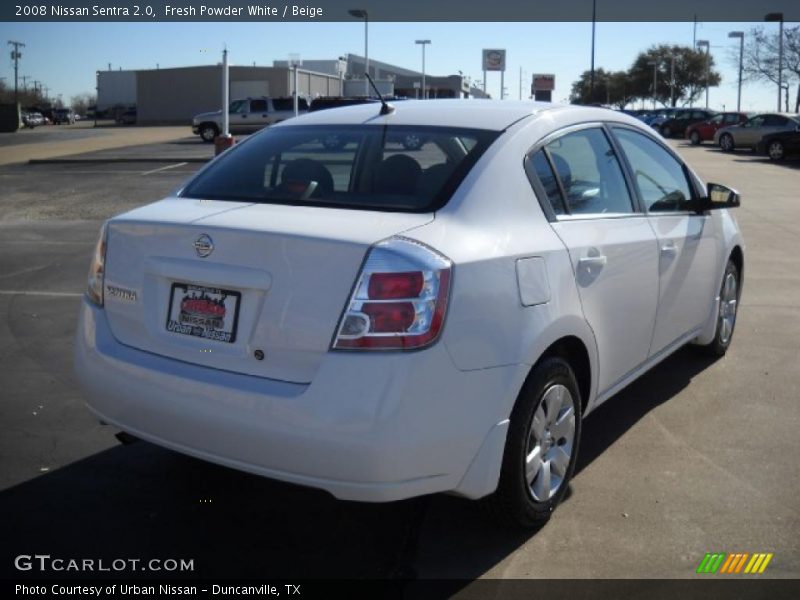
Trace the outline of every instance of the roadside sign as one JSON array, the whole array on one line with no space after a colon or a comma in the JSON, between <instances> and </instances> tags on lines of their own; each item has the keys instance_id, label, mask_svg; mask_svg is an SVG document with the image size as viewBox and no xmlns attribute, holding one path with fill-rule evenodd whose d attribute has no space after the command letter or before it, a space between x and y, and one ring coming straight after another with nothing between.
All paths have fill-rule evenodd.
<instances>
[{"instance_id":1,"label":"roadside sign","mask_svg":"<svg viewBox=\"0 0 800 600\"><path fill-rule=\"evenodd\" d=\"M483 49L483 71L499 71L504 72L506 68L506 49Z\"/></svg>"},{"instance_id":2,"label":"roadside sign","mask_svg":"<svg viewBox=\"0 0 800 600\"><path fill-rule=\"evenodd\" d=\"M534 93L538 91L553 91L555 88L555 74L532 74L532 90Z\"/></svg>"}]
</instances>

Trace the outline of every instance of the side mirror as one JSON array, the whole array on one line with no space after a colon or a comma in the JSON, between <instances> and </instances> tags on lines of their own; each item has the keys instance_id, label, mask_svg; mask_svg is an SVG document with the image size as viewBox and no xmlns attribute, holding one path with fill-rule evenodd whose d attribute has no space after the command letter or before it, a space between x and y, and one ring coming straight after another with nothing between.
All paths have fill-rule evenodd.
<instances>
[{"instance_id":1,"label":"side mirror","mask_svg":"<svg viewBox=\"0 0 800 600\"><path fill-rule=\"evenodd\" d=\"M740 196L737 191L721 184L711 183L707 183L707 197L700 199L699 205L700 211L713 210L735 208L740 206Z\"/></svg>"}]
</instances>

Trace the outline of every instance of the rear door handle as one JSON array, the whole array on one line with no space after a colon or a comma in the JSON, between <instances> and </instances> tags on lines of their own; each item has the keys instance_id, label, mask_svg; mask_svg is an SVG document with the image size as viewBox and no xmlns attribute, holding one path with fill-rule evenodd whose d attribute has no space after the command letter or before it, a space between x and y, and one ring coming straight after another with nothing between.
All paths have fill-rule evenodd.
<instances>
[{"instance_id":1,"label":"rear door handle","mask_svg":"<svg viewBox=\"0 0 800 600\"><path fill-rule=\"evenodd\" d=\"M676 255L678 250L678 249L675 243L671 241L665 243L661 248L661 253L665 255Z\"/></svg>"},{"instance_id":2,"label":"rear door handle","mask_svg":"<svg viewBox=\"0 0 800 600\"><path fill-rule=\"evenodd\" d=\"M607 261L607 257L604 255L599 255L597 256L592 256L584 257L579 259L578 263L580 267L601 267L606 265Z\"/></svg>"}]
</instances>

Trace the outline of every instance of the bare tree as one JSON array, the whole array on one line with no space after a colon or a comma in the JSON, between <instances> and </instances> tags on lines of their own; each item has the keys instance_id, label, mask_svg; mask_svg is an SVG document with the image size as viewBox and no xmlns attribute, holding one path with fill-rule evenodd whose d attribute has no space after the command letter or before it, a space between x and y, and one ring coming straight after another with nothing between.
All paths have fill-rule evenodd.
<instances>
[{"instance_id":1,"label":"bare tree","mask_svg":"<svg viewBox=\"0 0 800 600\"><path fill-rule=\"evenodd\" d=\"M88 111L88 107L96 105L96 95L89 93L84 93L71 97L70 104L75 113L82 116L86 116Z\"/></svg>"},{"instance_id":2,"label":"bare tree","mask_svg":"<svg viewBox=\"0 0 800 600\"><path fill-rule=\"evenodd\" d=\"M748 81L754 81L778 83L779 47L779 33L767 33L763 27L757 27L750 30L746 37L743 58L743 78ZM793 82L800 82L800 26L784 28L783 53L783 80L788 86ZM795 112L800 111L800 86L799 84L795 104ZM738 51L735 57L731 55L731 62L738 66Z\"/></svg>"}]
</instances>

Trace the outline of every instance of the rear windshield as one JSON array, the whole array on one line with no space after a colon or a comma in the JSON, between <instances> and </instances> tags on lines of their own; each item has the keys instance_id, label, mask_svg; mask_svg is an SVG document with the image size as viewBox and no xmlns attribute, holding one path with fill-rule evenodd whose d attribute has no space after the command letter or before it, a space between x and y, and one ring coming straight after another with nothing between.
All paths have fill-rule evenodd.
<instances>
[{"instance_id":1,"label":"rear windshield","mask_svg":"<svg viewBox=\"0 0 800 600\"><path fill-rule=\"evenodd\" d=\"M263 131L222 156L188 184L181 196L192 198L284 204L294 204L375 210L426 212L442 207L469 170L499 133L484 130L431 127L362 125L358 126L283 126Z\"/></svg>"}]
</instances>

